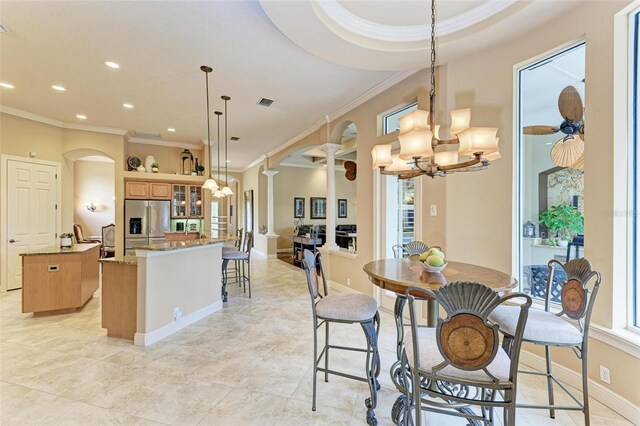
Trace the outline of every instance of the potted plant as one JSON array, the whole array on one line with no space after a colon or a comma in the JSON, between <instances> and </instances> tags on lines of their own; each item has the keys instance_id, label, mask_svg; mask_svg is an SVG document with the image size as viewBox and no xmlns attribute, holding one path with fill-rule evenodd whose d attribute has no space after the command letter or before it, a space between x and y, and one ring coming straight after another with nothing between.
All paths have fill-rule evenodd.
<instances>
[{"instance_id":1,"label":"potted plant","mask_svg":"<svg viewBox=\"0 0 640 426\"><path fill-rule=\"evenodd\" d=\"M580 234L584 232L584 218L581 212L569 204L561 204L539 214L540 221L539 224L546 226L551 233L560 239L558 243L560 247L566 247L576 234Z\"/></svg>"},{"instance_id":2,"label":"potted plant","mask_svg":"<svg viewBox=\"0 0 640 426\"><path fill-rule=\"evenodd\" d=\"M199 176L203 176L204 174L205 167L201 165L199 165L197 169L197 171Z\"/></svg>"},{"instance_id":3,"label":"potted plant","mask_svg":"<svg viewBox=\"0 0 640 426\"><path fill-rule=\"evenodd\" d=\"M157 162L153 162L151 166L151 169L153 173L158 173L159 171L159 164Z\"/></svg>"},{"instance_id":4,"label":"potted plant","mask_svg":"<svg viewBox=\"0 0 640 426\"><path fill-rule=\"evenodd\" d=\"M72 247L73 243L73 234L69 233L62 233L60 236L60 247L63 248L68 248Z\"/></svg>"}]
</instances>

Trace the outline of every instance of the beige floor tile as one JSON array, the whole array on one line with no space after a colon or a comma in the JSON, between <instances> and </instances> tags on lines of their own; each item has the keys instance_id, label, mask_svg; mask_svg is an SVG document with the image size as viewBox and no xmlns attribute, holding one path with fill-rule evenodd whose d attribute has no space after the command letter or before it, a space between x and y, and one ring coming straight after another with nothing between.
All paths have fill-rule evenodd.
<instances>
[{"instance_id":1,"label":"beige floor tile","mask_svg":"<svg viewBox=\"0 0 640 426\"><path fill-rule=\"evenodd\" d=\"M288 400L287 398L258 392L254 392L243 389L235 389L219 402L199 424L204 425L256 425L265 426L278 424Z\"/></svg>"}]
</instances>

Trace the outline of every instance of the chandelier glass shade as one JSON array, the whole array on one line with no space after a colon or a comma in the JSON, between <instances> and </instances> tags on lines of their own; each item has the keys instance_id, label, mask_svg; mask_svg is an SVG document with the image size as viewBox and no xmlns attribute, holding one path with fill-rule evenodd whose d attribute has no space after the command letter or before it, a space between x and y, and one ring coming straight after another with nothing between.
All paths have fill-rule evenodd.
<instances>
[{"instance_id":1,"label":"chandelier glass shade","mask_svg":"<svg viewBox=\"0 0 640 426\"><path fill-rule=\"evenodd\" d=\"M377 145L372 149L373 169L380 169L382 175L395 175L402 179L425 175L433 177L446 175L451 173L476 171L486 169L491 162L500 158L497 134L498 128L488 127L471 127L471 109L467 108L451 111L451 121L449 132L451 139L441 139L441 126L434 123L436 90L435 68L436 58L435 35L435 0L431 1L431 59L430 104L429 111L417 109L399 119L400 127L398 137L400 144L399 154L392 154L392 144ZM456 151L448 147L457 146Z\"/></svg>"}]
</instances>

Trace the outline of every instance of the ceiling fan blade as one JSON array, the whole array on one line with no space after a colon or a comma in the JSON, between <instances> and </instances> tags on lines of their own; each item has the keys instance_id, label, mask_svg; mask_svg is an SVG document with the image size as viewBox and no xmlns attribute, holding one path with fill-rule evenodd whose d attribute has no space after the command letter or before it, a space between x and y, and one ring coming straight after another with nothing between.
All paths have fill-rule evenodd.
<instances>
[{"instance_id":1,"label":"ceiling fan blade","mask_svg":"<svg viewBox=\"0 0 640 426\"><path fill-rule=\"evenodd\" d=\"M574 135L558 140L551 149L551 158L555 164L561 167L571 167L583 156L584 150L584 142L578 135Z\"/></svg>"},{"instance_id":2,"label":"ceiling fan blade","mask_svg":"<svg viewBox=\"0 0 640 426\"><path fill-rule=\"evenodd\" d=\"M581 121L583 116L584 110L582 100L576 88L572 86L567 86L561 92L558 99L558 108L563 118L569 120L573 123L577 123Z\"/></svg>"},{"instance_id":3,"label":"ceiling fan blade","mask_svg":"<svg viewBox=\"0 0 640 426\"><path fill-rule=\"evenodd\" d=\"M570 166L570 168L580 170L584 170L584 154L582 154L574 164Z\"/></svg>"},{"instance_id":4,"label":"ceiling fan blade","mask_svg":"<svg viewBox=\"0 0 640 426\"><path fill-rule=\"evenodd\" d=\"M558 127L551 126L537 125L532 126L527 126L523 128L523 133L526 135L546 135L553 134L559 131Z\"/></svg>"}]
</instances>

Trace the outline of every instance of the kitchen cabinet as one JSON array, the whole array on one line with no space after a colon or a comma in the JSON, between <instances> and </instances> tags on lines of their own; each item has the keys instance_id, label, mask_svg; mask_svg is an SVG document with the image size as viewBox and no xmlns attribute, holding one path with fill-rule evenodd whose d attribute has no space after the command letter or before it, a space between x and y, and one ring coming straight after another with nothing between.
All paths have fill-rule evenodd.
<instances>
[{"instance_id":1,"label":"kitchen cabinet","mask_svg":"<svg viewBox=\"0 0 640 426\"><path fill-rule=\"evenodd\" d=\"M172 187L172 208L171 210L172 218L178 218L197 217L202 218L204 215L202 195L202 190L201 186L197 185L174 184Z\"/></svg>"},{"instance_id":2,"label":"kitchen cabinet","mask_svg":"<svg viewBox=\"0 0 640 426\"><path fill-rule=\"evenodd\" d=\"M150 192L150 199L165 200L171 200L171 184L167 183L149 182Z\"/></svg>"},{"instance_id":3,"label":"kitchen cabinet","mask_svg":"<svg viewBox=\"0 0 640 426\"><path fill-rule=\"evenodd\" d=\"M149 199L149 182L131 181L125 181L125 198L130 199Z\"/></svg>"}]
</instances>

